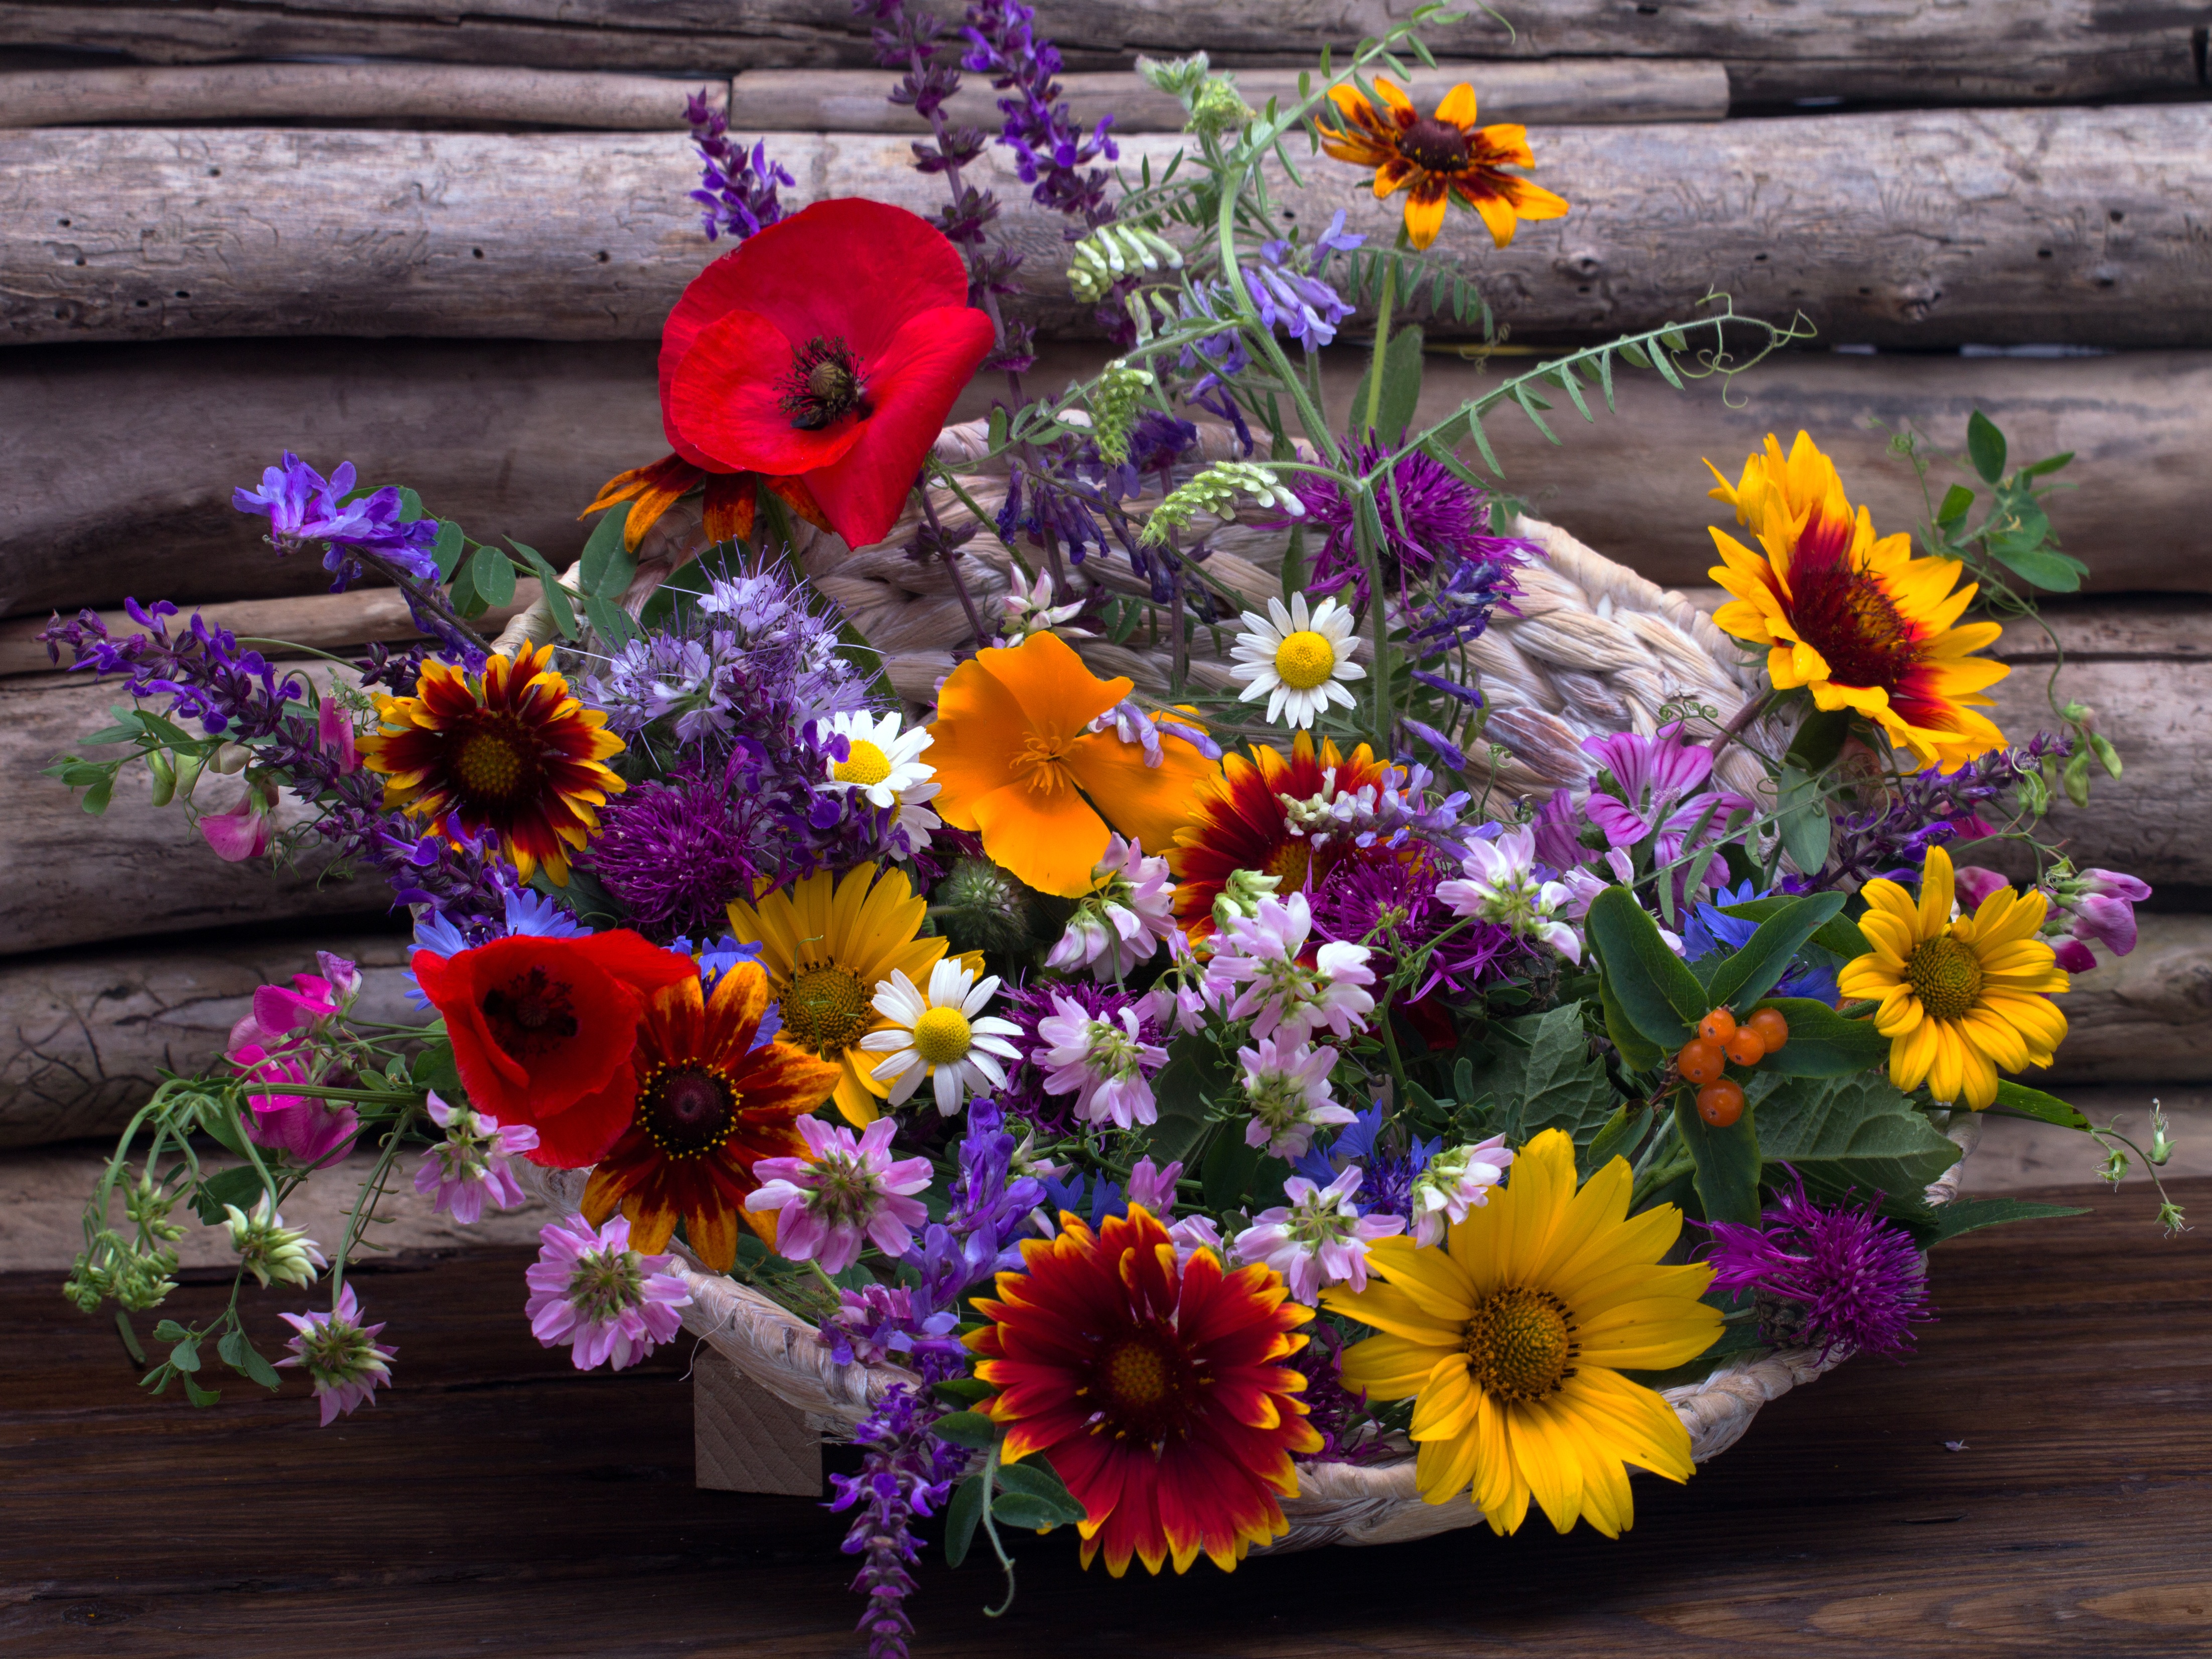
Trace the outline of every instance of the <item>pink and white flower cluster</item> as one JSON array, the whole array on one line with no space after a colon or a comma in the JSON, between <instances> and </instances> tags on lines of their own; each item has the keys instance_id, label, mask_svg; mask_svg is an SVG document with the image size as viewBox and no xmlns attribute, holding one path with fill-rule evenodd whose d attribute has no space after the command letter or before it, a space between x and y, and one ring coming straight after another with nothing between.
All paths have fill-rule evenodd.
<instances>
[{"instance_id":1,"label":"pink and white flower cluster","mask_svg":"<svg viewBox=\"0 0 2212 1659\"><path fill-rule=\"evenodd\" d=\"M1577 932L1563 917L1572 895L1562 882L1540 880L1534 873L1534 835L1527 826L1504 830L1494 838L1468 841L1462 861L1464 878L1438 883L1437 896L1457 915L1505 927L1519 937L1538 939L1572 962L1579 963L1582 946Z\"/></svg>"},{"instance_id":2,"label":"pink and white flower cluster","mask_svg":"<svg viewBox=\"0 0 2212 1659\"><path fill-rule=\"evenodd\" d=\"M1157 953L1162 943L1178 933L1173 913L1173 888L1164 856L1145 856L1140 844L1114 834L1103 860L1095 868L1093 890L1084 896L1046 962L1047 968L1068 974L1086 967L1099 981L1119 981Z\"/></svg>"},{"instance_id":3,"label":"pink and white flower cluster","mask_svg":"<svg viewBox=\"0 0 2212 1659\"><path fill-rule=\"evenodd\" d=\"M682 1324L678 1310L692 1300L671 1255L643 1256L631 1249L629 1219L617 1214L596 1231L579 1214L542 1228L540 1256L524 1275L531 1294L525 1310L534 1334L547 1348L569 1343L575 1368L588 1370L611 1359L615 1370L631 1365L673 1337Z\"/></svg>"},{"instance_id":4,"label":"pink and white flower cluster","mask_svg":"<svg viewBox=\"0 0 2212 1659\"><path fill-rule=\"evenodd\" d=\"M1048 1094L1074 1094L1078 1118L1092 1124L1111 1123L1126 1130L1157 1121L1157 1103L1149 1079L1168 1059L1164 1048L1141 1041L1139 1015L1133 1006L1121 1009L1118 1022L1093 1016L1065 994L1054 994L1054 1013L1037 1022L1040 1047L1033 1056Z\"/></svg>"},{"instance_id":5,"label":"pink and white flower cluster","mask_svg":"<svg viewBox=\"0 0 2212 1659\"><path fill-rule=\"evenodd\" d=\"M423 1152L413 1182L417 1192L432 1196L432 1211L449 1213L461 1224L472 1225L480 1220L487 1203L498 1211L520 1206L525 1198L511 1167L511 1158L538 1147L538 1129L526 1125L501 1125L494 1118L445 1102L435 1091L429 1091L427 1103L429 1116L447 1133L444 1139Z\"/></svg>"},{"instance_id":6,"label":"pink and white flower cluster","mask_svg":"<svg viewBox=\"0 0 2212 1659\"><path fill-rule=\"evenodd\" d=\"M810 1116L799 1119L797 1126L809 1149L806 1157L763 1158L753 1167L763 1183L745 1199L748 1212L777 1212L776 1252L793 1261L816 1261L825 1273L836 1273L852 1265L869 1241L889 1256L901 1256L912 1246L912 1231L927 1222L926 1206L912 1195L928 1188L933 1169L926 1157L893 1160L889 1151L897 1124L891 1117L879 1117L856 1137L851 1129Z\"/></svg>"},{"instance_id":7,"label":"pink and white flower cluster","mask_svg":"<svg viewBox=\"0 0 2212 1659\"><path fill-rule=\"evenodd\" d=\"M1420 1247L1434 1247L1445 1242L1447 1224L1464 1223L1471 1208L1486 1206L1490 1190L1500 1183L1516 1156L1501 1133L1474 1145L1458 1146L1433 1154L1411 1183L1411 1203L1414 1216L1414 1239Z\"/></svg>"},{"instance_id":8,"label":"pink and white flower cluster","mask_svg":"<svg viewBox=\"0 0 2212 1659\"><path fill-rule=\"evenodd\" d=\"M1353 1122L1355 1115L1333 1101L1328 1078L1340 1056L1335 1048L1277 1043L1273 1038L1261 1038L1256 1047L1239 1049L1243 1090L1253 1115L1246 1128L1246 1145L1263 1148L1267 1156L1292 1161L1304 1156L1316 1128Z\"/></svg>"},{"instance_id":9,"label":"pink and white flower cluster","mask_svg":"<svg viewBox=\"0 0 2212 1659\"><path fill-rule=\"evenodd\" d=\"M1243 1263L1262 1262L1282 1274L1295 1300L1316 1306L1322 1289L1342 1284L1357 1291L1366 1288L1368 1247L1376 1240L1402 1233L1407 1224L1402 1216L1361 1216L1353 1198L1364 1180L1364 1170L1356 1165L1347 1167L1324 1188L1302 1176L1285 1181L1284 1192L1290 1203L1264 1210L1234 1242L1237 1260Z\"/></svg>"},{"instance_id":10,"label":"pink and white flower cluster","mask_svg":"<svg viewBox=\"0 0 2212 1659\"><path fill-rule=\"evenodd\" d=\"M1365 988L1375 982L1368 947L1336 940L1322 944L1310 967L1300 961L1313 925L1306 895L1294 891L1285 902L1269 893L1258 898L1253 915L1231 915L1214 939L1214 953L1206 968L1206 988L1234 1019L1250 1018L1254 1038L1273 1037L1288 1048L1305 1043L1323 1026L1341 1040L1362 1027L1376 1004Z\"/></svg>"}]
</instances>

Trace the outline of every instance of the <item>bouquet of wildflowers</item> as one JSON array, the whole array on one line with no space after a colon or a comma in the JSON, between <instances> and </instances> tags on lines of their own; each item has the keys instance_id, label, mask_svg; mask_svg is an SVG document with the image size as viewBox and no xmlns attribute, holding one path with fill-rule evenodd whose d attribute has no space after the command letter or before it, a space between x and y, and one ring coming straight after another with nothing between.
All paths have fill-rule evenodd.
<instances>
[{"instance_id":1,"label":"bouquet of wildflowers","mask_svg":"<svg viewBox=\"0 0 2212 1659\"><path fill-rule=\"evenodd\" d=\"M132 1121L92 1204L71 1296L149 1311L168 1293L182 1209L229 1231L245 1280L327 1303L284 1317L326 1424L392 1382L395 1352L344 1277L385 1191L404 1178L462 1222L522 1201L521 1169L589 1171L517 1297L537 1339L619 1370L675 1335L690 1267L732 1276L808 1322L834 1362L890 1370L858 1477L839 1480L873 1646L896 1652L927 1521L954 1563L1005 1528L1074 1528L1086 1564L1229 1567L1286 1533L1283 1506L1315 1462L1413 1463L1419 1498L1514 1531L1534 1504L1557 1528L1631 1525L1631 1470L1686 1480L1690 1433L1658 1391L1765 1347L1902 1354L1929 1308L1923 1252L1942 1238L2047 1207L1925 1196L1959 1157L1958 1121L1988 1109L2089 1128L2072 1106L2004 1075L2052 1061L2069 976L2132 946L2138 880L2072 866L2038 836L2044 807L2118 762L2077 705L2020 743L1988 718L1999 621L2079 580L2037 503L2057 459L2007 471L2002 436L1978 416L1969 460L1993 500L1954 487L1919 533L1879 534L1811 436L1769 444L1720 486L1717 623L1761 676L1738 709L1681 703L1662 725L1590 738L1583 781L1528 799L1502 793L1470 644L1512 607L1538 550L1474 466L1496 467L1484 421L1608 399L1616 374L1734 374L1787 333L1722 313L1553 358L1419 426L1422 324L1489 330L1479 285L1426 252L1449 211L1474 211L1499 243L1569 204L1532 183L1523 131L1479 125L1468 87L1424 113L1399 88L1420 21L1318 67L1292 107L1255 111L1201 59L1146 68L1191 117L1176 167L1109 173L1110 135L1073 130L1025 7L979 3L957 49L928 18L878 0L879 46L935 136L916 150L950 187L935 220L857 198L783 211L775 164L696 106L708 229L733 240L669 317L659 374L671 453L612 480L573 571L290 455L238 497L283 556L319 547L337 588L373 574L403 592L428 642L349 664L298 666L158 603L116 638L88 611L48 637L134 702L56 773L99 810L120 767L145 764L221 859L330 858L383 876L414 919L417 1024L360 1020L346 961L258 992L218 1075L168 1079ZM999 88L1024 180L1068 220L1068 283L1125 347L1097 379L1035 396L993 203L961 176L987 139L946 124L953 53ZM968 623L925 704L902 698L866 639L806 578L901 528ZM1393 232L1296 226L1281 204L1296 141L1404 200ZM214 1403L205 1356L276 1388L234 1302L204 1328L163 1320L149 1382ZM353 1152L372 1156L343 1237L306 1239L281 1206ZM1348 408L1328 405L1316 356L1365 301L1375 317L1371 367ZM1237 522L1277 536L1279 592L1239 591L1207 538ZM1004 377L984 456L945 459L938 433L975 374ZM1164 696L1087 661L1102 644L1153 651ZM488 641L473 622L539 577L535 622ZM1017 579L978 601L985 524ZM1201 421L1238 452L1208 459Z\"/></svg>"}]
</instances>

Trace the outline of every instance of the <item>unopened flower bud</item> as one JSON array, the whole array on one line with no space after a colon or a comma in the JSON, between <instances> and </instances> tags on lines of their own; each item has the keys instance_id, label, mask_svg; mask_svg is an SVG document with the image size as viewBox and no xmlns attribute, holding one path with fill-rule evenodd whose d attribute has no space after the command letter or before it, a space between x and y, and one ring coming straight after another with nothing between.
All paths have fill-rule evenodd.
<instances>
[{"instance_id":1,"label":"unopened flower bud","mask_svg":"<svg viewBox=\"0 0 2212 1659\"><path fill-rule=\"evenodd\" d=\"M264 1191L249 1212L231 1205L225 1206L230 1239L246 1269L264 1287L276 1281L305 1286L314 1282L319 1268L329 1264L317 1244L303 1231L286 1228L282 1215L274 1210L269 1194Z\"/></svg>"},{"instance_id":2,"label":"unopened flower bud","mask_svg":"<svg viewBox=\"0 0 2212 1659\"><path fill-rule=\"evenodd\" d=\"M1281 878L1249 870L1233 871L1215 900L1212 913L1217 927L1227 929L1231 917L1250 917L1256 915L1260 898L1278 890Z\"/></svg>"}]
</instances>

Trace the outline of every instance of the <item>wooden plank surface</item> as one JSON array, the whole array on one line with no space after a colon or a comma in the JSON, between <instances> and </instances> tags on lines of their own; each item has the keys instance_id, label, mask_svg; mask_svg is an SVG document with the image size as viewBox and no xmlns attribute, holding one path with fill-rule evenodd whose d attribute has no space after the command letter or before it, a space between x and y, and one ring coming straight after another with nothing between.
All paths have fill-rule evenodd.
<instances>
[{"instance_id":1,"label":"wooden plank surface","mask_svg":"<svg viewBox=\"0 0 2212 1659\"><path fill-rule=\"evenodd\" d=\"M2056 343L2142 347L2212 344L2212 255L2201 228L2212 207L2212 103L2108 109L1944 111L1680 125L1550 128L1538 144L1538 179L1576 205L1565 219L1528 226L1501 252L1473 214L1452 215L1435 251L1478 281L1500 322L1522 339L1592 338L1690 317L1709 290L1781 323L1801 313L1832 343ZM690 149L672 135L420 133L248 129L58 129L0 133L0 211L24 229L0 246L0 337L10 343L308 333L598 339L652 337L683 286L719 250L697 233ZM792 201L860 193L931 211L943 194L896 135L792 135L773 148L799 181ZM1048 330L1080 337L1096 325L1066 291L1062 220L1033 207L1004 147L992 146L975 173L1001 198L1004 240L1025 253L1019 307ZM1401 204L1376 203L1359 169L1316 160L1304 190L1284 189L1300 223L1323 224L1340 208L1352 228L1389 241ZM1159 134L1128 139L1122 164L1164 163L1182 141Z\"/></svg>"},{"instance_id":2,"label":"wooden plank surface","mask_svg":"<svg viewBox=\"0 0 2212 1659\"><path fill-rule=\"evenodd\" d=\"M1960 1654L2087 1653L2142 1659L2203 1654L2212 1628L2212 1407L2203 1359L2212 1336L2212 1264L2200 1232L2161 1241L2142 1189L2087 1197L2093 1216L1995 1231L1944 1247L1932 1283L1942 1316L1906 1366L1858 1359L1765 1410L1745 1440L1680 1487L1639 1480L1635 1528L1617 1542L1531 1524L1510 1540L1478 1530L1376 1551L1323 1551L1156 1581L1077 1571L1071 1538L1019 1538L1020 1598L1003 1620L981 1616L1000 1586L983 1566L921 1568L920 1656L1052 1653L1118 1659L1133 1651L1297 1659L1346 1652L1425 1657L1474 1651L1612 1659L1743 1655L1747 1659L1955 1659ZM696 1491L684 1345L618 1376L581 1376L532 1340L520 1313L522 1250L360 1273L364 1308L399 1347L398 1384L377 1407L321 1431L296 1378L276 1400L234 1383L216 1411L141 1399L108 1320L76 1315L43 1274L0 1279L0 1316L17 1336L0 1419L14 1523L0 1534L0 1653L32 1656L337 1656L422 1653L858 1655L840 1521L808 1501ZM283 1333L271 1310L304 1297L252 1298L251 1327L267 1348ZM179 1313L211 1312L218 1291L188 1286ZM2212 1203L2212 1180L2179 1189L2194 1208Z\"/></svg>"},{"instance_id":3,"label":"wooden plank surface","mask_svg":"<svg viewBox=\"0 0 2212 1659\"><path fill-rule=\"evenodd\" d=\"M1844 9L1778 0L1668 0L1664 5L1612 0L1506 0L1426 34L1439 56L1509 58L1620 55L1726 59L1739 98L1779 103L1811 96L2010 103L2154 92L2191 95L2201 85L2201 6L2158 0L1977 0L1973 5L1927 5L1923 0L1858 0ZM104 49L155 63L337 53L581 68L731 69L870 64L866 27L840 0L477 0L463 12L442 0L9 0L0 7L0 46ZM1403 20L1403 0L1055 0L1038 20L1075 70L1125 67L1134 52L1169 55L1204 47L1219 60L1297 64Z\"/></svg>"}]
</instances>

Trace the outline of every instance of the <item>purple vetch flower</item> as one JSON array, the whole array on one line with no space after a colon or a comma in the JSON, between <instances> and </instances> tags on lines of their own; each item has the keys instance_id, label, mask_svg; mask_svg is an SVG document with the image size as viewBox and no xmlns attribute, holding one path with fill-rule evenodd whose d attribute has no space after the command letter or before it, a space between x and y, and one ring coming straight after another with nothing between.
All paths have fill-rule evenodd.
<instances>
[{"instance_id":1,"label":"purple vetch flower","mask_svg":"<svg viewBox=\"0 0 2212 1659\"><path fill-rule=\"evenodd\" d=\"M403 498L397 488L386 487L362 495L356 493L356 471L350 462L342 463L328 478L288 450L279 467L265 468L261 489L234 489L232 504L240 511L270 519L270 540L283 556L315 542L325 544L325 567L335 574L332 592L341 592L360 575L362 555L386 561L398 571L422 581L434 580L439 574L431 550L438 529L434 520L402 520Z\"/></svg>"},{"instance_id":2,"label":"purple vetch flower","mask_svg":"<svg viewBox=\"0 0 2212 1659\"><path fill-rule=\"evenodd\" d=\"M1304 1176L1293 1176L1284 1183L1287 1204L1262 1211L1234 1243L1239 1261L1264 1263L1282 1274L1293 1298L1312 1307L1322 1289L1343 1284L1356 1292L1366 1288L1368 1247L1374 1240L1402 1233L1407 1223L1402 1215L1362 1214L1353 1198L1364 1176L1357 1166L1346 1168L1324 1188Z\"/></svg>"},{"instance_id":3,"label":"purple vetch flower","mask_svg":"<svg viewBox=\"0 0 2212 1659\"><path fill-rule=\"evenodd\" d=\"M889 1152L897 1123L890 1117L878 1118L857 1139L851 1129L809 1115L798 1120L798 1127L809 1149L807 1156L761 1159L753 1170L763 1183L744 1200L748 1212L778 1212L775 1250L791 1261L813 1260L829 1274L841 1272L858 1260L866 1242L890 1256L901 1257L913 1246L912 1229L925 1224L928 1212L915 1194L928 1188L933 1172L927 1158L893 1159Z\"/></svg>"},{"instance_id":4,"label":"purple vetch flower","mask_svg":"<svg viewBox=\"0 0 2212 1659\"><path fill-rule=\"evenodd\" d=\"M910 1288L874 1283L840 1291L841 1303L818 1330L817 1339L839 1364L873 1365L895 1358L901 1364L910 1364L917 1355L939 1362L963 1360L968 1352L955 1334L960 1316L950 1309L932 1313L916 1309Z\"/></svg>"},{"instance_id":5,"label":"purple vetch flower","mask_svg":"<svg viewBox=\"0 0 2212 1659\"><path fill-rule=\"evenodd\" d=\"M512 1158L538 1146L538 1132L530 1125L503 1125L465 1106L451 1106L432 1090L426 1099L429 1115L446 1133L445 1138L422 1153L415 1178L416 1192L432 1196L432 1211L448 1212L460 1224L472 1225L481 1219L487 1201L495 1211L519 1207L526 1200L511 1167Z\"/></svg>"},{"instance_id":6,"label":"purple vetch flower","mask_svg":"<svg viewBox=\"0 0 2212 1659\"><path fill-rule=\"evenodd\" d=\"M332 1310L279 1315L297 1334L289 1340L289 1357L276 1362L279 1368L303 1367L309 1377L320 1406L320 1426L325 1426L363 1404L373 1404L375 1389L390 1382L390 1364L398 1350L376 1343L384 1324L362 1326L359 1304L351 1285L343 1285Z\"/></svg>"},{"instance_id":7,"label":"purple vetch flower","mask_svg":"<svg viewBox=\"0 0 2212 1659\"><path fill-rule=\"evenodd\" d=\"M1243 278L1264 328L1279 328L1310 352L1332 344L1338 324L1355 309L1319 274L1331 252L1358 247L1365 239L1357 234L1343 235L1344 210L1339 210L1328 230L1308 250L1300 250L1280 238L1261 245L1257 262L1241 266Z\"/></svg>"},{"instance_id":8,"label":"purple vetch flower","mask_svg":"<svg viewBox=\"0 0 2212 1659\"><path fill-rule=\"evenodd\" d=\"M710 242L726 232L734 242L747 239L783 216L777 186L793 187L794 179L782 166L766 157L764 141L757 142L750 152L728 140L726 113L708 106L703 92L689 96L684 114L702 163L701 186L689 194L702 206L702 227Z\"/></svg>"},{"instance_id":9,"label":"purple vetch flower","mask_svg":"<svg viewBox=\"0 0 2212 1659\"><path fill-rule=\"evenodd\" d=\"M570 1344L576 1369L591 1370L609 1360L616 1371L633 1364L675 1336L682 1323L678 1310L692 1300L671 1255L644 1256L631 1249L629 1219L617 1214L596 1231L579 1214L542 1228L540 1257L525 1273L531 1294L524 1310L542 1346Z\"/></svg>"},{"instance_id":10,"label":"purple vetch flower","mask_svg":"<svg viewBox=\"0 0 2212 1659\"><path fill-rule=\"evenodd\" d=\"M1752 1290L1793 1306L1795 1318L1770 1319L1771 1334L1782 1340L1804 1340L1820 1346L1824 1356L1839 1349L1900 1358L1913 1347L1912 1324L1930 1320L1923 1258L1909 1232L1876 1213L1873 1203L1825 1205L1813 1201L1795 1173L1792 1190L1779 1191L1758 1226L1726 1223L1706 1224L1712 1238L1704 1257L1715 1269L1712 1285L1716 1290Z\"/></svg>"},{"instance_id":11,"label":"purple vetch flower","mask_svg":"<svg viewBox=\"0 0 2212 1659\"><path fill-rule=\"evenodd\" d=\"M1888 793L1880 805L1866 812L1838 816L1832 822L1830 858L1812 884L1817 889L1850 888L1879 876L1907 882L1917 878L1929 846L1978 841L1998 832L1981 811L1987 805L2002 814L2002 798L2016 790L2027 775L2063 761L2073 751L2070 736L2039 732L2021 746L1994 751L1948 773L1927 770L1888 781Z\"/></svg>"}]
</instances>

